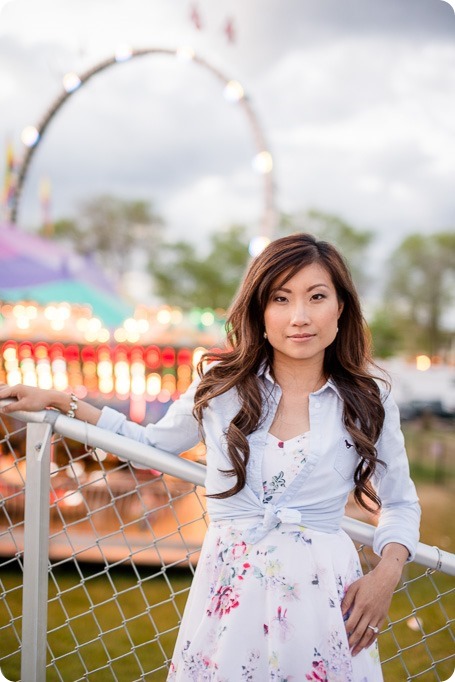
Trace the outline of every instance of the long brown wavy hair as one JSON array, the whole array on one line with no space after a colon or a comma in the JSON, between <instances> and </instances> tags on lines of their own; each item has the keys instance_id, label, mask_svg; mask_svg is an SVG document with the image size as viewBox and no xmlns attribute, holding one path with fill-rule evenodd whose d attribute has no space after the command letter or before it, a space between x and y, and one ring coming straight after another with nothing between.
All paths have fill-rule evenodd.
<instances>
[{"instance_id":1,"label":"long brown wavy hair","mask_svg":"<svg viewBox=\"0 0 455 682\"><path fill-rule=\"evenodd\" d=\"M334 381L344 402L343 415L344 424L360 457L360 461L354 473L355 501L370 512L380 508L381 502L371 485L370 480L378 464L383 465L377 456L375 445L383 427L384 411L379 388L371 369L375 366L371 357L369 333L361 311L359 298L346 263L336 248L328 242L317 240L312 234L300 233L280 238L270 243L251 263L229 311L227 319L227 351L206 353L197 368L202 379L196 391L194 413L200 424L209 401L233 388L237 391L241 407L226 429L225 436L232 468L223 472L226 476L237 478L235 483L229 490L212 496L216 498L227 498L242 490L246 483L246 469L250 454L247 437L260 426L263 416L263 401L257 372L265 360L273 373L273 348L264 337L264 311L268 302L272 286L280 276L281 285L288 281L302 268L315 263L323 267L330 275L340 301L344 304L338 323L339 330L332 344L326 348L323 368L325 377ZM215 364L204 374L203 365L215 360ZM374 503L375 509L369 505L365 498Z\"/></svg>"}]
</instances>

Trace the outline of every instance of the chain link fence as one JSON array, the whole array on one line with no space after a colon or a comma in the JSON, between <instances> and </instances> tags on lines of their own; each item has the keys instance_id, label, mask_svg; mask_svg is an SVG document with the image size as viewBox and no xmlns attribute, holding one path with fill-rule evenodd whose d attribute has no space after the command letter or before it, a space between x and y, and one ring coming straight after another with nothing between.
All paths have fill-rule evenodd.
<instances>
[{"instance_id":1,"label":"chain link fence","mask_svg":"<svg viewBox=\"0 0 455 682\"><path fill-rule=\"evenodd\" d=\"M15 414L23 420L39 422L26 426L15 417L0 421L0 670L8 680L74 682L78 680L132 682L136 680L164 680L206 526L202 465L170 456L49 411L37 415ZM379 636L385 680L446 680L453 674L454 636L453 629L455 556L421 544L415 562L406 566L401 585L396 589L388 623ZM345 528L358 544L365 571L376 561L369 545L373 533L370 526L345 518ZM117 459L110 452L163 471L133 468L128 462Z\"/></svg>"}]
</instances>

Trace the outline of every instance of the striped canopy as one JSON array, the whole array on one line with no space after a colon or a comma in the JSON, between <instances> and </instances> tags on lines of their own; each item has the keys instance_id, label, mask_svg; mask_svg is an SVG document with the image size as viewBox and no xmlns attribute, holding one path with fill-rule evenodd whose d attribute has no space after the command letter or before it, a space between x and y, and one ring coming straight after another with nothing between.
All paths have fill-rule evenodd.
<instances>
[{"instance_id":1,"label":"striped canopy","mask_svg":"<svg viewBox=\"0 0 455 682\"><path fill-rule=\"evenodd\" d=\"M0 300L11 302L30 300L42 305L66 301L70 303L88 305L92 308L93 314L101 319L106 326L111 328L119 325L128 317L132 315L132 307L120 298L113 283L109 281L92 257L85 257L75 253L52 240L32 234L7 224L1 224L0 229Z\"/></svg>"}]
</instances>

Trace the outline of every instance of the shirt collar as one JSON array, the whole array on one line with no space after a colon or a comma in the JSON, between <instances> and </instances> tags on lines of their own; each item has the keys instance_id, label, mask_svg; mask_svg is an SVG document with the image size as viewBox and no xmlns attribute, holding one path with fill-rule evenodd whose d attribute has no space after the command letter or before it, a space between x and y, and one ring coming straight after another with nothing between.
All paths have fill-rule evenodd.
<instances>
[{"instance_id":1,"label":"shirt collar","mask_svg":"<svg viewBox=\"0 0 455 682\"><path fill-rule=\"evenodd\" d=\"M257 374L258 377L263 378L269 381L270 383L275 384L275 382L271 374L270 369L269 362L268 364L267 360L263 360L260 365Z\"/></svg>"},{"instance_id":2,"label":"shirt collar","mask_svg":"<svg viewBox=\"0 0 455 682\"><path fill-rule=\"evenodd\" d=\"M274 385L276 383L271 374L269 363L264 359L261 364L257 373L258 376L268 381ZM329 378L323 386L319 390L315 392L315 396L321 394L328 389L332 389L341 400L342 398L339 389L333 379Z\"/></svg>"}]
</instances>

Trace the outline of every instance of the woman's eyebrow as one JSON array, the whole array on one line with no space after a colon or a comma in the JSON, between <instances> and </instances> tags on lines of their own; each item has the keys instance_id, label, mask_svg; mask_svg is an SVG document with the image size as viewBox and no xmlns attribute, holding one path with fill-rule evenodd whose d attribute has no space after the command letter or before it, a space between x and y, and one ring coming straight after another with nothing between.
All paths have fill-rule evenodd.
<instances>
[{"instance_id":1,"label":"woman's eyebrow","mask_svg":"<svg viewBox=\"0 0 455 682\"><path fill-rule=\"evenodd\" d=\"M288 288L283 285L284 286L278 286L272 289L269 295L273 295L280 291L286 293L292 293L292 290ZM312 285L307 288L307 292L309 292L316 288L320 287L324 287L328 289L329 287L327 284L323 283L317 283L313 285Z\"/></svg>"},{"instance_id":2,"label":"woman's eyebrow","mask_svg":"<svg viewBox=\"0 0 455 682\"><path fill-rule=\"evenodd\" d=\"M274 293L278 291L282 291L286 293L292 293L292 290L283 286L278 286L274 288L273 288L271 293ZM307 291L310 291L318 287L322 287L329 288L327 284L323 283L318 283L312 285L307 288Z\"/></svg>"},{"instance_id":3,"label":"woman's eyebrow","mask_svg":"<svg viewBox=\"0 0 455 682\"><path fill-rule=\"evenodd\" d=\"M318 287L322 287L329 288L327 284L323 283L317 283L319 284L310 285L312 286L308 287L307 291L310 291Z\"/></svg>"}]
</instances>

